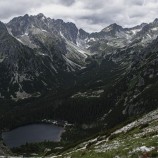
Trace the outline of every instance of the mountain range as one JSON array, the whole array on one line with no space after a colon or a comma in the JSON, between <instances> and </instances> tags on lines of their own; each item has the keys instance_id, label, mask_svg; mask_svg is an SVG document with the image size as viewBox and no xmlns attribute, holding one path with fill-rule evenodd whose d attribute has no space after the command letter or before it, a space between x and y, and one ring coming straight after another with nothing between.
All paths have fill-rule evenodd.
<instances>
[{"instance_id":1,"label":"mountain range","mask_svg":"<svg viewBox=\"0 0 158 158\"><path fill-rule=\"evenodd\" d=\"M26 98L33 96L40 96L45 91L59 87L68 83L64 83L64 73L66 76L68 72L74 72L86 68L86 65L89 63L87 59L92 58L95 56L105 58L109 55L113 58L120 51L131 50L127 55L133 56L135 50L140 51L149 45L157 38L158 30L158 21L156 18L153 23L148 24L144 23L132 28L124 28L116 24L113 24L96 33L88 33L82 29L78 29L75 24L69 22L67 23L60 19L56 20L50 18L46 18L41 12L40 14L33 16L26 15L14 18L10 22L6 24L1 23L1 43L0 66L3 73L1 73L1 88L0 93L1 98L11 98L16 100ZM116 58L111 60L120 60L122 59Z\"/></svg>"},{"instance_id":2,"label":"mountain range","mask_svg":"<svg viewBox=\"0 0 158 158\"><path fill-rule=\"evenodd\" d=\"M89 33L79 28L73 23L64 21L60 19L55 20L46 17L41 13L37 15L26 15L14 18L6 24L0 22L0 101L5 112L0 118L1 122L1 128L11 128L34 121L38 121L44 119L64 120L68 122L79 126L81 130L93 129L98 130L111 128L124 121L148 112L157 108L158 104L157 90L158 86L158 18L150 23L143 23L137 26L130 28L124 28L115 23L108 26L99 32ZM82 131L82 136L86 134Z\"/></svg>"}]
</instances>

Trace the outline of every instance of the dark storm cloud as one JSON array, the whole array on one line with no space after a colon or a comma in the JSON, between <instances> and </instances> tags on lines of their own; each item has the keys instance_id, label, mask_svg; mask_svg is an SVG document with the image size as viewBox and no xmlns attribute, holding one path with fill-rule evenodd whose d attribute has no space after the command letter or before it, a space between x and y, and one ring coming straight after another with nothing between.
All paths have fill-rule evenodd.
<instances>
[{"instance_id":1,"label":"dark storm cloud","mask_svg":"<svg viewBox=\"0 0 158 158\"><path fill-rule=\"evenodd\" d=\"M26 13L34 15L40 13L44 13L47 17L56 18L54 19L60 18L66 21L71 21L76 23L80 27L86 30L91 31L98 31L104 27L112 23L117 23L125 27L136 25L142 22L149 22L153 20L158 17L158 0L42 0L44 1L38 0L6 0L4 1L0 0L0 16L1 20L6 22L13 17L26 14Z\"/></svg>"}]
</instances>

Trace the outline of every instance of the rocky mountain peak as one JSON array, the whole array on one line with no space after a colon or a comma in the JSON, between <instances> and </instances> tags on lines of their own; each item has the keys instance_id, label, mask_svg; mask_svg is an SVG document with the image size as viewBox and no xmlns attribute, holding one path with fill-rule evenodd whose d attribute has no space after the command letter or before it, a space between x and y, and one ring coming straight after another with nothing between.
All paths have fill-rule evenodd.
<instances>
[{"instance_id":1,"label":"rocky mountain peak","mask_svg":"<svg viewBox=\"0 0 158 158\"><path fill-rule=\"evenodd\" d=\"M153 22L153 24L158 24L158 18L156 18Z\"/></svg>"},{"instance_id":2,"label":"rocky mountain peak","mask_svg":"<svg viewBox=\"0 0 158 158\"><path fill-rule=\"evenodd\" d=\"M84 29L79 29L78 33L79 37L79 38L83 39L87 38L90 34L83 30Z\"/></svg>"},{"instance_id":3,"label":"rocky mountain peak","mask_svg":"<svg viewBox=\"0 0 158 158\"><path fill-rule=\"evenodd\" d=\"M28 19L29 17L28 13L27 15L26 13L23 17L23 18Z\"/></svg>"},{"instance_id":4,"label":"rocky mountain peak","mask_svg":"<svg viewBox=\"0 0 158 158\"><path fill-rule=\"evenodd\" d=\"M147 23L143 23L139 26L143 27L147 25Z\"/></svg>"},{"instance_id":5,"label":"rocky mountain peak","mask_svg":"<svg viewBox=\"0 0 158 158\"><path fill-rule=\"evenodd\" d=\"M63 24L65 22L61 19L55 19L57 20L53 19L52 21L58 23L59 24Z\"/></svg>"},{"instance_id":6,"label":"rocky mountain peak","mask_svg":"<svg viewBox=\"0 0 158 158\"><path fill-rule=\"evenodd\" d=\"M113 24L112 24L102 30L103 32L107 32L116 31L114 32L118 31L119 32L123 30L122 26L119 25L115 23Z\"/></svg>"},{"instance_id":7,"label":"rocky mountain peak","mask_svg":"<svg viewBox=\"0 0 158 158\"><path fill-rule=\"evenodd\" d=\"M46 16L42 13L38 13L40 14L37 14L37 17L42 18Z\"/></svg>"},{"instance_id":8,"label":"rocky mountain peak","mask_svg":"<svg viewBox=\"0 0 158 158\"><path fill-rule=\"evenodd\" d=\"M134 27L130 28L130 30L134 29L138 29L139 30L144 29L142 28L149 24L146 23L143 23Z\"/></svg>"}]
</instances>

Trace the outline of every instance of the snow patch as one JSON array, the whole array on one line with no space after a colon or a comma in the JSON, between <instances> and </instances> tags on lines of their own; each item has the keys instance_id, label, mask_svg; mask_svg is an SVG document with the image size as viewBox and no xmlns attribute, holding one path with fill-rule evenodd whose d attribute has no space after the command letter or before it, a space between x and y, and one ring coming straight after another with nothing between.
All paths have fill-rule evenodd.
<instances>
[{"instance_id":1,"label":"snow patch","mask_svg":"<svg viewBox=\"0 0 158 158\"><path fill-rule=\"evenodd\" d=\"M141 29L134 29L132 30L131 30L134 35L138 33Z\"/></svg>"},{"instance_id":2,"label":"snow patch","mask_svg":"<svg viewBox=\"0 0 158 158\"><path fill-rule=\"evenodd\" d=\"M26 33L24 35L28 36L28 32L24 32Z\"/></svg>"},{"instance_id":3,"label":"snow patch","mask_svg":"<svg viewBox=\"0 0 158 158\"><path fill-rule=\"evenodd\" d=\"M12 100L18 101L20 99L25 99L30 97L32 96L24 91L20 92L22 91L18 91L17 93L16 91L16 97L14 97L11 95Z\"/></svg>"},{"instance_id":4,"label":"snow patch","mask_svg":"<svg viewBox=\"0 0 158 158\"><path fill-rule=\"evenodd\" d=\"M158 28L153 28L150 30L154 31L158 31Z\"/></svg>"},{"instance_id":5,"label":"snow patch","mask_svg":"<svg viewBox=\"0 0 158 158\"><path fill-rule=\"evenodd\" d=\"M143 147L138 147L132 151L128 153L134 153L139 151L144 152L149 152L155 149L154 147L150 147L142 146Z\"/></svg>"},{"instance_id":6,"label":"snow patch","mask_svg":"<svg viewBox=\"0 0 158 158\"><path fill-rule=\"evenodd\" d=\"M70 97L73 98L83 97L86 98L99 98L104 91L105 90L98 90L98 91L84 92L83 93L79 92L76 94Z\"/></svg>"},{"instance_id":7,"label":"snow patch","mask_svg":"<svg viewBox=\"0 0 158 158\"><path fill-rule=\"evenodd\" d=\"M43 32L48 32L46 30L42 29Z\"/></svg>"},{"instance_id":8,"label":"snow patch","mask_svg":"<svg viewBox=\"0 0 158 158\"><path fill-rule=\"evenodd\" d=\"M5 57L1 57L3 58L0 58L0 63L2 63L5 59Z\"/></svg>"}]
</instances>

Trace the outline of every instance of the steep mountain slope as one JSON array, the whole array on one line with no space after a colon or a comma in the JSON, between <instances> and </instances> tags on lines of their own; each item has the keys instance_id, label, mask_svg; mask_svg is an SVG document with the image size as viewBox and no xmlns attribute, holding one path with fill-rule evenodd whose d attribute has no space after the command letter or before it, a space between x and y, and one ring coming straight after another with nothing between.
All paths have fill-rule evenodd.
<instances>
[{"instance_id":1,"label":"steep mountain slope","mask_svg":"<svg viewBox=\"0 0 158 158\"><path fill-rule=\"evenodd\" d=\"M74 158L81 158L79 157L86 158L102 158L109 157L107 158L120 157L129 157L127 158L136 157L157 157L158 155L157 145L158 135L158 122L157 124L158 118L158 109L147 114L133 122L119 129L114 129L110 133L101 135L88 141L81 144L80 144L74 148L70 149L62 154L56 156L52 156L52 158L65 158L69 157Z\"/></svg>"},{"instance_id":2,"label":"steep mountain slope","mask_svg":"<svg viewBox=\"0 0 158 158\"><path fill-rule=\"evenodd\" d=\"M49 39L49 35L45 37L48 42L45 41L48 46L46 49L43 43L39 43L44 47L40 50L36 50L28 47L24 45L8 33L7 29L3 23L0 23L0 62L0 66L1 72L0 77L1 91L0 89L1 98L13 98L11 99L27 98L33 96L38 96L45 91L45 92L51 89L56 89L64 83L63 77L66 76L68 71L73 71L79 69L81 67L65 57L63 49L64 45L61 40L54 41L58 44L54 44L53 40ZM71 75L70 76L70 83L71 81ZM61 45L59 48L59 44Z\"/></svg>"}]
</instances>

